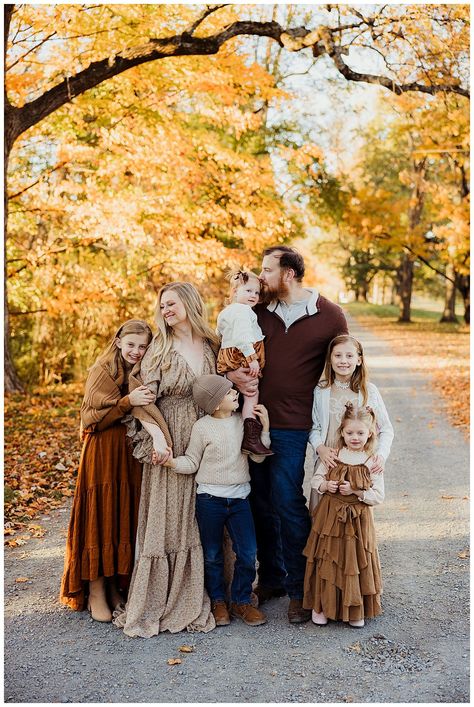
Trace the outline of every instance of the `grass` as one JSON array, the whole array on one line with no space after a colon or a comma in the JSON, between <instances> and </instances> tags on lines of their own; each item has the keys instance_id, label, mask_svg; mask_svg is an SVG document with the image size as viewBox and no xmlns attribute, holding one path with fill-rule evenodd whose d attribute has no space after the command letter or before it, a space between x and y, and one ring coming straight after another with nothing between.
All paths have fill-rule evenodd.
<instances>
[{"instance_id":1,"label":"grass","mask_svg":"<svg viewBox=\"0 0 474 707\"><path fill-rule=\"evenodd\" d=\"M345 310L357 319L360 324L369 328L388 343L396 354L406 358L406 366L425 371L434 389L441 394L450 420L453 425L462 429L467 437L469 430L469 338L470 328L462 320L458 323L439 323L441 312L424 309L413 309L411 323L398 322L399 309L395 306L355 302L344 306Z\"/></svg>"}]
</instances>

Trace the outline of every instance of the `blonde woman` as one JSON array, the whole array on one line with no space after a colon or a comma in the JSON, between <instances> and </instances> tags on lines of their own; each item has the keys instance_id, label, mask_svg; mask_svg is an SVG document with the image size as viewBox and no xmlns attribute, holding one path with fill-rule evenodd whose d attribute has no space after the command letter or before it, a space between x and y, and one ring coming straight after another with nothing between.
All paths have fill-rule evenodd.
<instances>
[{"instance_id":1,"label":"blonde woman","mask_svg":"<svg viewBox=\"0 0 474 707\"><path fill-rule=\"evenodd\" d=\"M209 599L204 587L204 565L198 527L195 517L195 482L193 476L171 472L161 465L168 459L167 445L171 445L174 457L184 454L189 441L192 427L200 414L192 396L193 383L200 375L215 373L215 352L218 348L217 337L208 324L202 299L194 286L185 282L175 282L163 286L159 292L155 318L158 331L141 363L140 375L135 377L135 384L144 384L155 393L155 403L148 406L134 409L129 431L135 442L134 455L144 464L137 537L136 562L132 577L127 603L124 609L116 611L114 623L130 636L150 637L166 630L173 633L186 629L190 631L210 631L215 625ZM157 411L163 415L167 428L160 428ZM154 451L159 464L151 463Z\"/></svg>"}]
</instances>

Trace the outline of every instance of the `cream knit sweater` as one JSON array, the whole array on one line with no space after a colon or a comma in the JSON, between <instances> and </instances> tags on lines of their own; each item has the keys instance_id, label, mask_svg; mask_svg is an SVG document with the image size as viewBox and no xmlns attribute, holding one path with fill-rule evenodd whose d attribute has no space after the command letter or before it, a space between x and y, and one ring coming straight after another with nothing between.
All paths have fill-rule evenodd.
<instances>
[{"instance_id":1,"label":"cream knit sweater","mask_svg":"<svg viewBox=\"0 0 474 707\"><path fill-rule=\"evenodd\" d=\"M243 438L243 421L240 413L235 413L227 418L217 418L207 415L197 420L193 426L189 443L185 455L176 458L175 472L189 474L197 472L196 482L202 484L230 485L248 483L250 479L247 457L240 451Z\"/></svg>"}]
</instances>

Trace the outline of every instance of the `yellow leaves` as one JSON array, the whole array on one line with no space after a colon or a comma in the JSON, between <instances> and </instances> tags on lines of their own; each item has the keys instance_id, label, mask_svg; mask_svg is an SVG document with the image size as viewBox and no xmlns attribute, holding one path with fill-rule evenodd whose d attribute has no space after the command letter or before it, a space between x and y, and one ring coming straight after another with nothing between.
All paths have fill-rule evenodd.
<instances>
[{"instance_id":1,"label":"yellow leaves","mask_svg":"<svg viewBox=\"0 0 474 707\"><path fill-rule=\"evenodd\" d=\"M192 646L187 645L183 645L179 647L178 650L183 653L191 653L194 651L194 647Z\"/></svg>"},{"instance_id":2,"label":"yellow leaves","mask_svg":"<svg viewBox=\"0 0 474 707\"><path fill-rule=\"evenodd\" d=\"M29 579L28 577L17 577L15 580L16 583L25 583L30 580Z\"/></svg>"},{"instance_id":3,"label":"yellow leaves","mask_svg":"<svg viewBox=\"0 0 474 707\"><path fill-rule=\"evenodd\" d=\"M171 666L178 665L182 663L182 660L179 658L171 658L167 660L167 664Z\"/></svg>"},{"instance_id":4,"label":"yellow leaves","mask_svg":"<svg viewBox=\"0 0 474 707\"><path fill-rule=\"evenodd\" d=\"M465 548L465 549L458 553L458 555L457 555L459 559L468 559L470 556L470 552L469 548Z\"/></svg>"}]
</instances>

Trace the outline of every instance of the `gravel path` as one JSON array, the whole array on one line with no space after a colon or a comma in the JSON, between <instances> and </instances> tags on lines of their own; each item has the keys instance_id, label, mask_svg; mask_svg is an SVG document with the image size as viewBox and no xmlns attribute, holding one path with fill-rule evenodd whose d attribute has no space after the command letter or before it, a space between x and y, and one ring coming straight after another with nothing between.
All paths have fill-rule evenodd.
<instances>
[{"instance_id":1,"label":"gravel path","mask_svg":"<svg viewBox=\"0 0 474 707\"><path fill-rule=\"evenodd\" d=\"M164 634L151 639L130 639L111 625L97 624L85 613L71 613L57 601L69 507L40 520L47 531L46 536L5 552L5 702L173 702L469 702L469 557L468 445L459 431L449 426L437 398L419 372L410 371L408 358L394 356L388 347L356 324L351 330L363 340L373 381L379 386L394 424L395 440L386 471L386 503L374 511L384 578L383 616L368 622L362 630L354 630L336 622L320 629L311 623L291 627L286 620L287 598L274 600L265 606L269 621L265 626L252 628L238 622L206 634ZM178 652L183 643L195 648L191 654ZM167 659L181 657L181 664L168 666ZM18 577L28 578L28 582L15 582ZM312 465L308 456L308 477Z\"/></svg>"}]
</instances>

